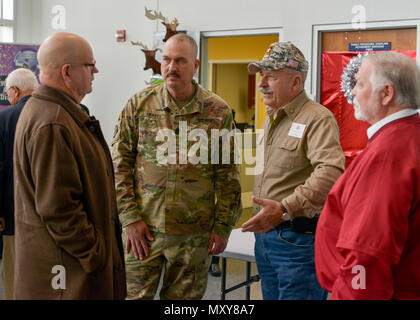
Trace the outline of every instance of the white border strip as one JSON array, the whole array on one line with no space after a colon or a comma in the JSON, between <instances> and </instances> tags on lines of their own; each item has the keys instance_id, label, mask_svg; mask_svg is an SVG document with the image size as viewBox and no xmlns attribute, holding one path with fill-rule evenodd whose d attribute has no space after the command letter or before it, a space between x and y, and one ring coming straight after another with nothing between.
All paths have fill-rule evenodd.
<instances>
[{"instance_id":1,"label":"white border strip","mask_svg":"<svg viewBox=\"0 0 420 320\"><path fill-rule=\"evenodd\" d=\"M280 41L282 41L283 37L283 28L281 27L278 27L274 28L249 29L231 30L209 31L203 31L201 32L201 36L206 37L219 37L240 36L260 35L269 34L276 34L276 32L279 36Z\"/></svg>"}]
</instances>

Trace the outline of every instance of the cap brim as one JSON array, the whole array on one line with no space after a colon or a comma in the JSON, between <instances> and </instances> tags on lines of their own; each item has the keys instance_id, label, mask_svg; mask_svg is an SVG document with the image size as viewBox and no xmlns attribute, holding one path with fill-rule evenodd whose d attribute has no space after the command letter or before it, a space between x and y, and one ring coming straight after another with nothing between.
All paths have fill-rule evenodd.
<instances>
[{"instance_id":1,"label":"cap brim","mask_svg":"<svg viewBox=\"0 0 420 320\"><path fill-rule=\"evenodd\" d=\"M252 74L254 74L258 72L262 69L262 63L260 62L253 62L255 63L250 63L248 66L248 71Z\"/></svg>"}]
</instances>

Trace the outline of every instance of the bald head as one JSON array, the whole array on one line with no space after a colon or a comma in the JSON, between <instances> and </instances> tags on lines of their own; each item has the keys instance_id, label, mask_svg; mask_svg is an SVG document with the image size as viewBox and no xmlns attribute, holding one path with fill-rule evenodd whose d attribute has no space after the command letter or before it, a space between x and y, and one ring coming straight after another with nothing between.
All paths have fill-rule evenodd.
<instances>
[{"instance_id":1,"label":"bald head","mask_svg":"<svg viewBox=\"0 0 420 320\"><path fill-rule=\"evenodd\" d=\"M91 51L91 47L87 41L81 37L75 34L63 32L57 32L45 39L38 50L38 61L41 72L50 74L59 69L63 64L76 62L84 55L86 51Z\"/></svg>"},{"instance_id":2,"label":"bald head","mask_svg":"<svg viewBox=\"0 0 420 320\"><path fill-rule=\"evenodd\" d=\"M83 38L75 34L63 32L57 32L45 39L38 50L38 60L40 71L40 81L41 83L63 91L70 95L76 102L80 103L86 93L92 92L91 81L93 81L93 74L97 72L93 55L92 49L88 42ZM86 72L86 68L89 68L88 72Z\"/></svg>"},{"instance_id":3,"label":"bald head","mask_svg":"<svg viewBox=\"0 0 420 320\"><path fill-rule=\"evenodd\" d=\"M191 52L192 57L195 59L197 58L198 51L198 47L196 41L190 36L186 34L182 33L177 33L169 38L166 42L164 46L165 47L167 43L175 42L181 42L189 44L189 45Z\"/></svg>"}]
</instances>

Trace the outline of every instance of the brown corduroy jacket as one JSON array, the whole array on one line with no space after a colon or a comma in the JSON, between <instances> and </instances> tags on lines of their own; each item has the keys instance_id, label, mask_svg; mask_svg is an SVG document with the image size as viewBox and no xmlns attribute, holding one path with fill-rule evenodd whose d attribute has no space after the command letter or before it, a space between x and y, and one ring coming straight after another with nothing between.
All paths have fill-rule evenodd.
<instances>
[{"instance_id":1,"label":"brown corduroy jacket","mask_svg":"<svg viewBox=\"0 0 420 320\"><path fill-rule=\"evenodd\" d=\"M123 299L126 295L125 273L121 235L121 227L118 220L115 195L112 161L98 121L94 117L90 117L65 93L47 86L40 86L27 103L17 125L14 152L16 243L14 295L16 299Z\"/></svg>"}]
</instances>

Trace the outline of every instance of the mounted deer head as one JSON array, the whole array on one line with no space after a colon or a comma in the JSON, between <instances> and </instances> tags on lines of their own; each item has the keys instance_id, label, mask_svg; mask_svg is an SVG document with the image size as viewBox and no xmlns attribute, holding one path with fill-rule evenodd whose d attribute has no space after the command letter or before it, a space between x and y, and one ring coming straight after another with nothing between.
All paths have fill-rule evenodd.
<instances>
[{"instance_id":1,"label":"mounted deer head","mask_svg":"<svg viewBox=\"0 0 420 320\"><path fill-rule=\"evenodd\" d=\"M159 11L158 13L155 9L152 13L152 10L148 10L146 6L145 8L145 15L148 19L153 20L162 20L162 24L165 26L166 30L165 39L164 37L163 42L166 42L169 38L177 33L176 29L179 24L177 18L174 18L171 22Z\"/></svg>"},{"instance_id":2,"label":"mounted deer head","mask_svg":"<svg viewBox=\"0 0 420 320\"><path fill-rule=\"evenodd\" d=\"M136 45L142 47L141 52L142 50L145 55L146 61L145 65L144 70L152 69L154 74L161 74L160 68L162 64L158 62L155 57L156 51L159 49L157 48L150 50L148 47L141 42L135 42L131 41L132 45Z\"/></svg>"}]
</instances>

